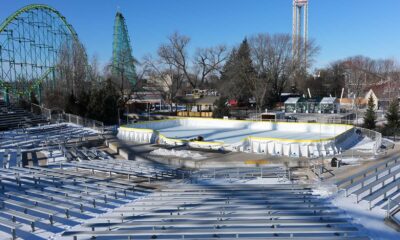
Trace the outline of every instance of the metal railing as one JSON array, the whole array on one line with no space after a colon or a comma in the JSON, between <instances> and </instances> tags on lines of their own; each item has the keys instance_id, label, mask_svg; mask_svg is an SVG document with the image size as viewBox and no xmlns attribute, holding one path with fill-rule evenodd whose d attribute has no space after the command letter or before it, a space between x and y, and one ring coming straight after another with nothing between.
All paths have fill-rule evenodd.
<instances>
[{"instance_id":1,"label":"metal railing","mask_svg":"<svg viewBox=\"0 0 400 240\"><path fill-rule=\"evenodd\" d=\"M368 137L369 138L374 141L373 149L373 153L377 153L380 148L382 144L382 134L376 131L371 130L363 128L357 127L361 132L362 136Z\"/></svg>"},{"instance_id":2,"label":"metal railing","mask_svg":"<svg viewBox=\"0 0 400 240\"><path fill-rule=\"evenodd\" d=\"M51 110L47 108L41 106L33 103L31 103L31 112L37 115L40 115L45 118L49 121L53 120L52 119Z\"/></svg>"},{"instance_id":3,"label":"metal railing","mask_svg":"<svg viewBox=\"0 0 400 240\"><path fill-rule=\"evenodd\" d=\"M389 197L387 207L385 220L387 221L388 220L394 225L395 225L396 230L399 230L400 228L400 221L396 216L400 211L400 206L398 203L392 204L395 206L391 206L391 201L392 201ZM394 208L392 211L391 209L394 207Z\"/></svg>"},{"instance_id":4,"label":"metal railing","mask_svg":"<svg viewBox=\"0 0 400 240\"><path fill-rule=\"evenodd\" d=\"M202 169L195 171L191 173L191 178L200 180L213 179L220 179L231 180L233 179L238 180L243 179L266 178L276 178L280 181L291 180L291 176L290 169L285 167L279 167L261 166L259 167L244 167L222 168L212 168Z\"/></svg>"},{"instance_id":5,"label":"metal railing","mask_svg":"<svg viewBox=\"0 0 400 240\"><path fill-rule=\"evenodd\" d=\"M103 122L91 119L78 116L73 114L67 113L53 113L52 110L36 104L31 103L31 112L35 114L40 115L52 123L59 123L63 122L76 124L81 126L90 128L99 131L103 133L105 128L104 124Z\"/></svg>"},{"instance_id":6,"label":"metal railing","mask_svg":"<svg viewBox=\"0 0 400 240\"><path fill-rule=\"evenodd\" d=\"M61 113L63 114L58 114L59 118L58 119L59 121L71 123L76 124L81 126L86 127L102 132L104 132L104 123L99 121L87 118L81 117L73 114L65 113Z\"/></svg>"}]
</instances>

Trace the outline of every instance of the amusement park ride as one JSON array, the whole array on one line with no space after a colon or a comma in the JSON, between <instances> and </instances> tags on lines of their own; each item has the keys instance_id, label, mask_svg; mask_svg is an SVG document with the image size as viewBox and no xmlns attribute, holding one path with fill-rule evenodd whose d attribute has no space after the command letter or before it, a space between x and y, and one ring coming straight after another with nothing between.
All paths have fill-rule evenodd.
<instances>
[{"instance_id":1,"label":"amusement park ride","mask_svg":"<svg viewBox=\"0 0 400 240\"><path fill-rule=\"evenodd\" d=\"M62 49L71 47L75 44L80 43L78 37L73 27L67 22L65 17L60 12L49 6L34 4L21 8L6 19L0 26L0 89L3 93L4 98L7 100L9 95L20 97L29 95L33 93L40 99L41 89L44 85L49 86L56 87L56 74L55 69Z\"/></svg>"},{"instance_id":2,"label":"amusement park ride","mask_svg":"<svg viewBox=\"0 0 400 240\"><path fill-rule=\"evenodd\" d=\"M18 98L21 97L30 97L33 93L40 102L43 89L59 89L62 87L70 88L73 83L60 83L59 76L60 73L59 68L60 62L70 61L63 52L73 50L78 47L83 51L83 62L87 62L87 56L72 25L68 23L65 17L57 10L47 5L37 4L33 4L24 7L18 10L3 21L0 26L0 93L7 102L10 96ZM133 84L136 78L135 73L134 60L132 56L130 42L124 18L120 12L117 12L115 20L113 50L112 72L120 77L122 73L126 80Z\"/></svg>"},{"instance_id":3,"label":"amusement park ride","mask_svg":"<svg viewBox=\"0 0 400 240\"><path fill-rule=\"evenodd\" d=\"M292 48L294 57L295 56L299 56L302 48L306 49L306 47L308 39L308 0L293 0L293 13L292 34L293 48ZM307 54L304 54L305 61L307 60L306 57Z\"/></svg>"}]
</instances>

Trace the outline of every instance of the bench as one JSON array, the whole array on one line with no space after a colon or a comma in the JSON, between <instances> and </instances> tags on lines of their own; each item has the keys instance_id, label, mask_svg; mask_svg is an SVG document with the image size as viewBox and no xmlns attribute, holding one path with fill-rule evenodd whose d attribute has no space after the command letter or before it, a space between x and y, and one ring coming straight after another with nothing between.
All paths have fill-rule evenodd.
<instances>
[{"instance_id":1,"label":"bench","mask_svg":"<svg viewBox=\"0 0 400 240\"><path fill-rule=\"evenodd\" d=\"M19 193L15 192L9 193L11 192L6 192L5 195L10 198L11 197L15 197L26 200L32 202L33 202L34 206L44 205L41 207L52 207L56 208L61 209L63 210L67 218L71 217L70 216L70 211L73 210L73 209L70 204L56 203L55 205L54 202L50 203L45 201L45 199L40 198L29 195Z\"/></svg>"},{"instance_id":2,"label":"bench","mask_svg":"<svg viewBox=\"0 0 400 240\"><path fill-rule=\"evenodd\" d=\"M202 227L227 226L246 226L250 227L257 226L275 225L277 224L284 227L286 225L292 225L305 226L309 225L316 226L325 226L328 224L340 225L343 224L347 225L351 219L347 218L329 218L323 219L309 218L300 218L296 219L251 219L247 220L237 219L233 220L229 219L222 221L217 219L211 220L186 220L164 221L148 221L148 220L128 222L98 222L86 223L81 226L91 228L93 232L97 228L105 228L116 227L121 228L130 227L128 228L137 227L141 228L144 227L168 227L172 226L181 227Z\"/></svg>"},{"instance_id":3,"label":"bench","mask_svg":"<svg viewBox=\"0 0 400 240\"><path fill-rule=\"evenodd\" d=\"M388 184L376 191L364 197L362 200L365 200L369 202L369 208L371 211L372 207L371 204L374 200L383 195L384 198L386 198L386 194L391 190L396 187L399 188L400 184L400 178Z\"/></svg>"},{"instance_id":4,"label":"bench","mask_svg":"<svg viewBox=\"0 0 400 240\"><path fill-rule=\"evenodd\" d=\"M53 221L54 217L57 213L56 211L49 210L44 208L29 204L24 203L17 201L9 199L5 199L0 197L0 201L2 201L3 206L2 206L4 209L4 204L8 204L9 205L18 207L23 209L24 213L27 213L29 209L29 211L31 211L46 215L49 217L50 224L53 225Z\"/></svg>"},{"instance_id":5,"label":"bench","mask_svg":"<svg viewBox=\"0 0 400 240\"><path fill-rule=\"evenodd\" d=\"M17 229L21 227L21 225L3 218L0 217L0 225L4 227L9 228L11 231L12 238L13 240L17 239L16 232Z\"/></svg>"},{"instance_id":6,"label":"bench","mask_svg":"<svg viewBox=\"0 0 400 240\"><path fill-rule=\"evenodd\" d=\"M387 168L380 170L382 171L374 172L374 173L364 177L365 178L362 178L357 181L353 181L353 183L349 185L346 186L346 197L348 197L350 190L355 187L361 184L361 188L364 187L365 183L370 180L374 178L376 179L374 180L378 180L379 176L383 173L387 171L388 173L386 174L390 174L396 166L392 166Z\"/></svg>"},{"instance_id":7,"label":"bench","mask_svg":"<svg viewBox=\"0 0 400 240\"><path fill-rule=\"evenodd\" d=\"M255 212L250 215L246 212L234 213L223 215L219 212L215 211L211 211L206 214L199 214L195 212L191 212L179 215L177 214L170 215L170 212L157 212L149 215L147 210L147 214L143 215L141 213L137 214L135 208L130 211L126 211L125 213L114 214L114 212L111 214L98 216L97 219L105 219L107 220L114 219L122 222L126 220L130 221L143 219L144 220L152 220L150 219L158 220L162 219L169 220L173 220L177 219L182 220L191 220L195 219L200 220L212 220L224 218L228 219L242 219L246 220L251 219L260 219L281 218L281 217L285 218L294 216L292 212L276 212L272 211L267 215L267 211L259 211ZM301 217L316 218L316 219L336 217L346 213L342 210L333 210L329 211L316 212L310 211L300 211L296 212L296 216Z\"/></svg>"},{"instance_id":8,"label":"bench","mask_svg":"<svg viewBox=\"0 0 400 240\"><path fill-rule=\"evenodd\" d=\"M393 156L393 157L385 161L372 166L356 174L350 176L342 180L336 182L336 184L339 188L340 187L346 183L350 182L350 184L353 184L355 179L362 177L364 178L372 171L376 173L377 173L379 168L384 167L385 170L389 165L390 164L396 164L399 160L397 156Z\"/></svg>"},{"instance_id":9,"label":"bench","mask_svg":"<svg viewBox=\"0 0 400 240\"><path fill-rule=\"evenodd\" d=\"M27 221L31 223L30 224L32 232L36 231L35 230L35 223L39 221L40 219L39 217L35 217L31 215L20 212L14 210L8 209L2 209L1 212L3 213L11 216L12 220L15 224L16 220L16 218L19 218Z\"/></svg>"},{"instance_id":10,"label":"bench","mask_svg":"<svg viewBox=\"0 0 400 240\"><path fill-rule=\"evenodd\" d=\"M354 227L332 227L308 228L295 227L279 228L233 228L195 229L196 228L180 229L150 230L134 230L136 231L128 230L104 231L67 231L62 234L62 236L70 236L111 237L126 236L139 237L150 236L148 237L157 236L182 236L182 238L186 238L188 236L196 236L200 235L207 236L216 236L226 234L236 235L238 239L240 235L244 235L248 236L250 234L254 235L267 234L289 234L292 236L295 234L336 234L340 233L345 234L358 231L358 229Z\"/></svg>"},{"instance_id":11,"label":"bench","mask_svg":"<svg viewBox=\"0 0 400 240\"><path fill-rule=\"evenodd\" d=\"M69 197L70 196L60 195L56 193L42 191L38 190L31 189L24 191L27 193L29 193L41 196L51 201L68 202L66 203L72 206L77 206L82 214L84 211L84 207L89 208L90 205L86 205L87 201L86 201L82 199Z\"/></svg>"},{"instance_id":12,"label":"bench","mask_svg":"<svg viewBox=\"0 0 400 240\"><path fill-rule=\"evenodd\" d=\"M61 193L65 195L67 197L73 197L79 199L84 200L87 202L92 204L94 209L97 205L98 204L95 198L85 196L85 195L80 194L75 191L68 190L66 189L62 189L53 187L49 187L44 190L58 193Z\"/></svg>"},{"instance_id":13,"label":"bench","mask_svg":"<svg viewBox=\"0 0 400 240\"><path fill-rule=\"evenodd\" d=\"M139 173L133 173L129 171L113 169L100 167L90 165L86 164L82 164L68 163L68 164L78 168L88 169L92 171L93 174L95 170L96 171L106 172L110 175L108 176L112 176L113 172L115 174L120 174L127 175L129 181L131 178L131 176L140 177L146 178L150 180L156 180L156 178L143 175Z\"/></svg>"},{"instance_id":14,"label":"bench","mask_svg":"<svg viewBox=\"0 0 400 240\"><path fill-rule=\"evenodd\" d=\"M357 199L357 203L359 203L359 195L369 190L369 194L373 193L372 192L373 187L378 186L376 185L382 184L381 188L382 187L385 185L385 181L391 178L393 178L393 182L396 178L396 175L400 173L400 168L398 168L398 169L382 177L377 179L377 180L370 183L355 191L352 194L356 195Z\"/></svg>"}]
</instances>

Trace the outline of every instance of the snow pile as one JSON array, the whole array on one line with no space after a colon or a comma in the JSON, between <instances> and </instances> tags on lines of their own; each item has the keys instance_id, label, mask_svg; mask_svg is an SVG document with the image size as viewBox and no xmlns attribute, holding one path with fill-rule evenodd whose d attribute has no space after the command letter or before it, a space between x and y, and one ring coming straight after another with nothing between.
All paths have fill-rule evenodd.
<instances>
[{"instance_id":1,"label":"snow pile","mask_svg":"<svg viewBox=\"0 0 400 240\"><path fill-rule=\"evenodd\" d=\"M160 149L152 150L154 151L150 152L150 155L161 156L173 156L183 158L199 159L203 159L207 157L201 155L201 154L186 150L177 150L171 149L171 150L159 148Z\"/></svg>"},{"instance_id":2,"label":"snow pile","mask_svg":"<svg viewBox=\"0 0 400 240\"><path fill-rule=\"evenodd\" d=\"M371 152L372 154L374 147L374 146L376 142L370 138L369 137L365 137L353 147L352 148L352 149L357 150L361 152L369 153Z\"/></svg>"},{"instance_id":3,"label":"snow pile","mask_svg":"<svg viewBox=\"0 0 400 240\"><path fill-rule=\"evenodd\" d=\"M322 198L327 198L331 199L332 203L339 208L345 211L346 215L351 218L353 223L359 226L360 231L364 232L375 240L379 239L383 240L396 239L400 239L400 234L391 228L387 226L384 222L386 211L377 206L370 210L369 211L369 207L368 202L364 201L357 202L355 196L351 195L349 197L345 197L345 192L337 190L336 186L332 185L323 184L315 186L313 191L315 194L319 194Z\"/></svg>"},{"instance_id":4,"label":"snow pile","mask_svg":"<svg viewBox=\"0 0 400 240\"><path fill-rule=\"evenodd\" d=\"M254 179L242 179L238 181L238 183L251 184L274 184L272 185L279 184L291 184L291 182L286 178L262 178L258 177Z\"/></svg>"},{"instance_id":5,"label":"snow pile","mask_svg":"<svg viewBox=\"0 0 400 240\"><path fill-rule=\"evenodd\" d=\"M86 127L73 123L62 123L64 124L71 127L80 128L84 130L93 134L97 134L101 133L101 132L92 128Z\"/></svg>"},{"instance_id":6,"label":"snow pile","mask_svg":"<svg viewBox=\"0 0 400 240\"><path fill-rule=\"evenodd\" d=\"M357 163L362 159L355 157L345 157L340 160L344 163L353 165L353 164Z\"/></svg>"},{"instance_id":7,"label":"snow pile","mask_svg":"<svg viewBox=\"0 0 400 240\"><path fill-rule=\"evenodd\" d=\"M316 185L313 189L313 193L325 198L330 197L337 193L338 190L336 186L334 185L328 184L330 185L319 183L321 184Z\"/></svg>"},{"instance_id":8,"label":"snow pile","mask_svg":"<svg viewBox=\"0 0 400 240\"><path fill-rule=\"evenodd\" d=\"M66 159L60 150L56 149L58 150L48 151L44 150L40 152L43 153L45 155L48 160L48 163L57 162L62 162L66 160Z\"/></svg>"},{"instance_id":9,"label":"snow pile","mask_svg":"<svg viewBox=\"0 0 400 240\"><path fill-rule=\"evenodd\" d=\"M339 160L343 161L341 162L349 165L358 165L365 161L371 161L375 159L374 157L363 157L365 158L359 157L354 157L356 156L352 157L351 156L347 157L343 157L342 159Z\"/></svg>"},{"instance_id":10,"label":"snow pile","mask_svg":"<svg viewBox=\"0 0 400 240\"><path fill-rule=\"evenodd\" d=\"M363 226L366 233L375 240L380 239L384 240L389 239L400 239L400 234L388 226L384 223L384 219L386 211L380 208L379 206L375 207L371 210L369 210L368 202L364 201L357 203L355 196L351 196L346 198L344 192L342 191L337 194L333 200L333 204L342 209L346 211L347 215L353 218L353 223L359 224Z\"/></svg>"}]
</instances>

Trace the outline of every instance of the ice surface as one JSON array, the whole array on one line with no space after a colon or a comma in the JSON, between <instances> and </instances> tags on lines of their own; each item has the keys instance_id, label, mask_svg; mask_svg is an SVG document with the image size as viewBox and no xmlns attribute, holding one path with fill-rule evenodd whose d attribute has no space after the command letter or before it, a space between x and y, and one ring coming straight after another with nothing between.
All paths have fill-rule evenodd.
<instances>
[{"instance_id":1,"label":"ice surface","mask_svg":"<svg viewBox=\"0 0 400 240\"><path fill-rule=\"evenodd\" d=\"M241 141L245 138L249 136L269 138L294 139L317 140L315 139L335 137L335 134L325 133L317 134L314 132L301 132L301 133L293 131L263 130L257 130L246 128L226 128L210 126L209 128L203 127L185 126L181 126L169 127L158 129L161 134L169 138L180 139L191 139L200 136L204 137L204 141L211 141L222 142L230 144L236 143Z\"/></svg>"}]
</instances>

